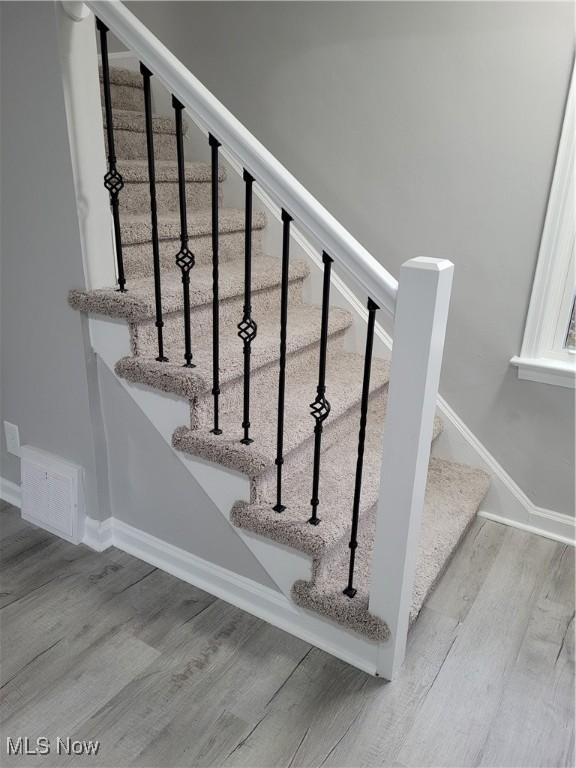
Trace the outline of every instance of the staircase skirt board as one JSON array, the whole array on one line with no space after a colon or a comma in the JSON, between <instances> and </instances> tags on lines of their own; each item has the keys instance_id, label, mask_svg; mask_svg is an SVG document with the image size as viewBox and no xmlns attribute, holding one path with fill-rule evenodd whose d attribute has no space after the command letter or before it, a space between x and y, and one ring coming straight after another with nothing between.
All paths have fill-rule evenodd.
<instances>
[{"instance_id":1,"label":"staircase skirt board","mask_svg":"<svg viewBox=\"0 0 576 768\"><path fill-rule=\"evenodd\" d=\"M196 257L190 276L190 329L194 368L183 368L184 350L182 280L174 259L180 248L179 200L173 115L154 115L159 240L166 362L157 362L153 269L142 79L138 72L112 68L111 89L118 166L126 184L120 195L122 240L128 292L119 294L114 287L70 292L69 304L78 311L124 320L129 326L131 353L109 364L124 381L166 394L190 402L190 422L176 427L171 440L183 461L200 460L246 477L251 492L232 505L227 515L245 541L288 549L312 564L283 588L292 598L287 604L300 621L333 629L338 637L352 637L374 662L353 663L377 674L378 645L390 639L386 620L369 613L370 577L385 425L389 362L374 357L370 383L355 574L355 598L342 594L347 582L350 530L354 492L364 356L347 351L346 338L352 322L350 313L334 305L329 314L325 391L332 410L323 426L318 513L320 524L310 526L314 424L309 408L316 394L322 309L305 301L303 288L310 271L306 262L294 258L289 269L282 498L286 508L281 514L273 510L276 490L276 458L281 266L280 256L263 253L264 213L254 212L252 223L252 316L258 326L251 353L251 445L242 445L243 351L237 328L244 307L245 211L222 207L225 172L219 171L220 339L220 435L212 435L212 267L211 168L205 163L185 162L190 249ZM476 513L488 487L488 475L481 470L434 457L430 461L410 618L414 621ZM435 418L433 442L443 427Z\"/></svg>"}]
</instances>

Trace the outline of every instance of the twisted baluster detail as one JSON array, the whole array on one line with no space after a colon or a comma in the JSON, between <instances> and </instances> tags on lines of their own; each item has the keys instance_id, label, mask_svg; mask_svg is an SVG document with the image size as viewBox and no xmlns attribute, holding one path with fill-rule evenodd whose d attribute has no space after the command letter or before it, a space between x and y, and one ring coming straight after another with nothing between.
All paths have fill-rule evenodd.
<instances>
[{"instance_id":1,"label":"twisted baluster detail","mask_svg":"<svg viewBox=\"0 0 576 768\"><path fill-rule=\"evenodd\" d=\"M243 178L245 182L246 191L245 204L245 256L244 297L243 316L242 320L238 325L238 336L243 340L244 370L243 415L242 426L244 433L241 443L248 445L254 441L249 437L250 421L250 367L251 345L257 334L257 326L251 315L251 260L252 238L252 186L255 179L244 169Z\"/></svg>"},{"instance_id":2,"label":"twisted baluster detail","mask_svg":"<svg viewBox=\"0 0 576 768\"><path fill-rule=\"evenodd\" d=\"M119 213L119 195L124 186L124 182L122 176L117 169L115 150L109 67L107 39L108 27L98 19L96 19L96 26L99 33L102 64L103 87L106 122L107 152L108 170L104 177L104 187L108 190L113 221L117 270L117 279L120 292L126 292L125 286L126 282L124 270L121 231Z\"/></svg>"},{"instance_id":3,"label":"twisted baluster detail","mask_svg":"<svg viewBox=\"0 0 576 768\"><path fill-rule=\"evenodd\" d=\"M185 347L185 360L184 367L192 368L196 366L192 363L190 307L190 297L189 293L190 279L190 272L195 264L195 256L188 246L189 239L188 234L186 200L185 169L183 139L182 112L185 107L176 97L172 96L172 103L175 113L175 123L178 175L180 226L180 249L176 255L175 260L177 265L180 269L183 289L183 312Z\"/></svg>"},{"instance_id":4,"label":"twisted baluster detail","mask_svg":"<svg viewBox=\"0 0 576 768\"><path fill-rule=\"evenodd\" d=\"M323 256L324 269L323 282L322 310L318 384L316 398L310 405L312 415L315 420L314 435L313 483L311 503L312 509L312 514L308 522L313 525L318 525L320 521L317 515L317 511L319 503L319 490L321 443L323 424L330 412L330 404L325 395L326 356L327 352L328 329L330 286L332 258L324 251Z\"/></svg>"}]
</instances>

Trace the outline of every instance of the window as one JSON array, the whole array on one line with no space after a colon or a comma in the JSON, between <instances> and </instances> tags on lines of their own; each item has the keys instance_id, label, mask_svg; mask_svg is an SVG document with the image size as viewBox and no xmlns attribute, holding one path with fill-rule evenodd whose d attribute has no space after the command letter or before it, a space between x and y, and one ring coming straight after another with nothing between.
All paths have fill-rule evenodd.
<instances>
[{"instance_id":1,"label":"window","mask_svg":"<svg viewBox=\"0 0 576 768\"><path fill-rule=\"evenodd\" d=\"M575 207L574 174L576 120L575 116L576 98L574 91L574 72L572 74L562 131L529 308L521 353L510 362L518 368L518 378L574 388L576 381L576 313Z\"/></svg>"}]
</instances>

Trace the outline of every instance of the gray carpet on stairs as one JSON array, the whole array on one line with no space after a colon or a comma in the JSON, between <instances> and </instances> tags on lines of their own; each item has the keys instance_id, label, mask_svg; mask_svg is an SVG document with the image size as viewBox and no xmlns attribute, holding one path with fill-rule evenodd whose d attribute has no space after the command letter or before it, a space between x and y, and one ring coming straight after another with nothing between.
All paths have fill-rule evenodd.
<instances>
[{"instance_id":1,"label":"gray carpet on stairs","mask_svg":"<svg viewBox=\"0 0 576 768\"><path fill-rule=\"evenodd\" d=\"M345 336L352 322L348 311L331 307L326 382L331 411L324 428L321 456L319 526L310 526L314 421L309 412L316 393L321 308L303 302L303 284L309 272L306 264L294 258L290 266L287 372L282 499L288 508L281 514L274 512L279 333L280 259L262 252L261 232L267 224L263 214L253 214L253 315L259 329L252 347L251 446L241 445L243 353L236 327L242 316L243 291L244 211L220 209L221 268L220 273L221 323L220 360L222 436L212 435L212 389L210 167L204 163L186 162L187 199L190 246L197 259L191 274L191 330L195 369L183 368L183 324L181 278L174 259L179 247L178 191L173 117L156 115L154 122L165 341L169 362L157 363L148 183L141 75L125 69L111 69L111 76L117 156L126 185L121 194L122 226L128 293L120 294L113 288L70 292L69 304L78 310L127 320L131 329L132 355L117 362L116 373L127 380L190 400L190 423L175 430L173 445L177 449L247 474L251 484L251 501L235 503L230 516L235 525L308 554L313 558L312 580L293 585L294 602L372 640L385 640L390 633L386 624L368 611L370 572L379 486L379 469L387 398L388 362L375 358L371 380L355 577L356 595L352 600L341 593L347 582L352 501L356 466L363 358L346 350ZM479 469L432 457L429 468L423 521L410 618L414 620L474 517L489 485L488 475ZM441 420L435 419L433 440L442 430ZM225 172L220 171L220 187L225 181Z\"/></svg>"}]
</instances>

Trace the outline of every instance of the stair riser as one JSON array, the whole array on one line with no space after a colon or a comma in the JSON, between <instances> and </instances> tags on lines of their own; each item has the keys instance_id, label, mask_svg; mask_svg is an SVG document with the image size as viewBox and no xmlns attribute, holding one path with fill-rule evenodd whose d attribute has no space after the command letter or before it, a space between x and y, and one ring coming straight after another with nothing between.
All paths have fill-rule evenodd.
<instances>
[{"instance_id":1,"label":"stair riser","mask_svg":"<svg viewBox=\"0 0 576 768\"><path fill-rule=\"evenodd\" d=\"M114 132L114 144L117 157L124 160L134 160L138 159L142 160L147 158L147 142L145 132L123 130L115 127ZM175 161L177 159L175 135L171 133L164 133L154 132L154 155L157 160L171 160Z\"/></svg>"},{"instance_id":2,"label":"stair riser","mask_svg":"<svg viewBox=\"0 0 576 768\"><path fill-rule=\"evenodd\" d=\"M164 315L163 339L167 357L175 359L183 354L183 311ZM155 350L157 343L157 332L154 319L132 326L132 348L134 354L150 355L150 350ZM252 315L255 320L276 309L280 300L280 286L273 287L252 293ZM234 331L242 318L243 310L243 296L239 295L220 302L220 326L222 333L231 327ZM194 338L200 336L204 337L212 335L212 304L207 304L191 309L191 332L192 348L194 352ZM291 303L297 304L301 303L303 281L296 281L289 286L289 299ZM238 342L239 349L242 350L242 342L239 337Z\"/></svg>"},{"instance_id":3,"label":"stair riser","mask_svg":"<svg viewBox=\"0 0 576 768\"><path fill-rule=\"evenodd\" d=\"M151 242L131 245L124 245L123 249L125 270L128 278L149 276L153 275L153 260ZM219 259L221 266L230 260L244 258L244 230L235 232L221 233L219 237ZM211 265L212 261L212 243L211 234L190 237L189 248L194 253L197 264ZM159 244L160 257L162 270L179 270L174 259L180 248L180 240L162 240ZM262 255L262 230L253 230L252 237L252 250L253 256Z\"/></svg>"},{"instance_id":4,"label":"stair riser","mask_svg":"<svg viewBox=\"0 0 576 768\"><path fill-rule=\"evenodd\" d=\"M150 209L150 195L148 183L125 182L125 186L119 196L120 210L125 213L141 213ZM197 210L209 208L211 204L211 183L206 181L199 182L187 181L186 188L187 210ZM177 182L160 182L156 181L156 190L157 208L159 214L170 211L177 211L179 207L179 194ZM221 206L223 200L222 185L219 184L219 201Z\"/></svg>"},{"instance_id":5,"label":"stair riser","mask_svg":"<svg viewBox=\"0 0 576 768\"><path fill-rule=\"evenodd\" d=\"M143 89L125 85L120 85L111 83L111 97L113 109L128 110L144 112L144 102ZM101 83L101 97L102 105L104 105L103 87Z\"/></svg>"},{"instance_id":6,"label":"stair riser","mask_svg":"<svg viewBox=\"0 0 576 768\"><path fill-rule=\"evenodd\" d=\"M290 368L290 376L298 375L298 371L318 368L319 350L319 343L314 343L288 355L288 364ZM234 407L238 414L239 424L242 420L243 398L243 377L238 377L221 386L220 405L223 410ZM198 398L191 405L191 429L206 429L211 427L213 418L213 399L210 393ZM254 390L264 378L272 379L269 388L270 397L277 398L278 388L278 360L274 360L251 371L251 386ZM334 353L343 351L345 331L330 335L329 344ZM259 405L254 399L251 406L255 411ZM314 398L316 393L310 392L310 403ZM270 377L271 371L275 374L273 378ZM311 416L311 424L313 428L313 420Z\"/></svg>"}]
</instances>

